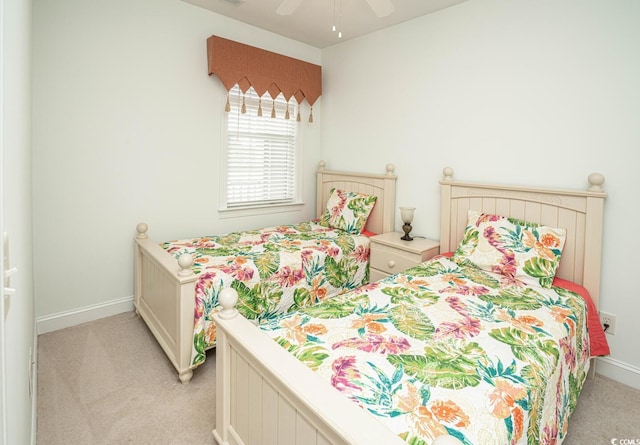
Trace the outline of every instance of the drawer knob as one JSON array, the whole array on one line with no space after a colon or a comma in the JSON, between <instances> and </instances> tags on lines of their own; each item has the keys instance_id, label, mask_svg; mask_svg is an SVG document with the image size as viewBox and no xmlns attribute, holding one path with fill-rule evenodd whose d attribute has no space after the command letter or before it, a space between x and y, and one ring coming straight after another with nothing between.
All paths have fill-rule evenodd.
<instances>
[{"instance_id":1,"label":"drawer knob","mask_svg":"<svg viewBox=\"0 0 640 445\"><path fill-rule=\"evenodd\" d=\"M389 260L388 263L389 268L393 268L395 265L395 261L391 260Z\"/></svg>"}]
</instances>

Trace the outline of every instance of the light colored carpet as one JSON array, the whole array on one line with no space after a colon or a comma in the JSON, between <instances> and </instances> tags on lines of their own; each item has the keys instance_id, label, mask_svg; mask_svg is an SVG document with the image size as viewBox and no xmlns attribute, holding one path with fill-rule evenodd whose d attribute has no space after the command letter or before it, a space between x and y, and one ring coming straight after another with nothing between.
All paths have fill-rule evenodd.
<instances>
[{"instance_id":1,"label":"light colored carpet","mask_svg":"<svg viewBox=\"0 0 640 445\"><path fill-rule=\"evenodd\" d=\"M133 313L125 313L78 326L39 336L38 367L38 445L103 445L110 444L201 445L215 444L211 432L215 423L215 353L211 352L205 364L197 369L190 385L181 385L176 372L143 322ZM640 392L599 375L586 383L570 423L567 445L610 444L612 439L626 439L640 442Z\"/></svg>"},{"instance_id":2,"label":"light colored carpet","mask_svg":"<svg viewBox=\"0 0 640 445\"><path fill-rule=\"evenodd\" d=\"M190 384L184 385L177 379L177 373L141 319L131 312L38 336L38 422L37 445L93 445L112 444L207 445L215 443L211 432L215 423L215 354L211 354L205 364L198 368Z\"/></svg>"}]
</instances>

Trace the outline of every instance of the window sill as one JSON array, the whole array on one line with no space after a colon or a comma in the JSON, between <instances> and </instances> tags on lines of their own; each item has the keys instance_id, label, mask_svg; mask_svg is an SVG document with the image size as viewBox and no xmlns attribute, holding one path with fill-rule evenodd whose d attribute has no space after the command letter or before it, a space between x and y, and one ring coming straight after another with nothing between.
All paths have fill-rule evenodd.
<instances>
[{"instance_id":1,"label":"window sill","mask_svg":"<svg viewBox=\"0 0 640 445\"><path fill-rule=\"evenodd\" d=\"M294 202L296 203L266 205L249 207L235 208L222 208L218 210L220 218L228 218L250 216L298 211L302 210L305 204L304 202Z\"/></svg>"}]
</instances>

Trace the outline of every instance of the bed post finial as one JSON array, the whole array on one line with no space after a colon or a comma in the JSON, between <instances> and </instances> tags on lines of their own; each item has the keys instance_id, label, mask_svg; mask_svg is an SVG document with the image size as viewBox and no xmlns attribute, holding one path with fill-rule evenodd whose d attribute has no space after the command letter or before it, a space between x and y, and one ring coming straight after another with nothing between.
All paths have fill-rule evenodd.
<instances>
[{"instance_id":1,"label":"bed post finial","mask_svg":"<svg viewBox=\"0 0 640 445\"><path fill-rule=\"evenodd\" d=\"M219 292L218 297L218 301L222 309L218 313L219 317L223 319L230 319L235 318L238 312L235 306L238 300L238 294L236 290L230 287L225 287Z\"/></svg>"},{"instance_id":2,"label":"bed post finial","mask_svg":"<svg viewBox=\"0 0 640 445\"><path fill-rule=\"evenodd\" d=\"M146 232L148 231L148 225L145 223L139 223L136 227L137 234L136 237L138 239L143 239L148 238L148 236Z\"/></svg>"},{"instance_id":3,"label":"bed post finial","mask_svg":"<svg viewBox=\"0 0 640 445\"><path fill-rule=\"evenodd\" d=\"M326 162L322 160L318 162L318 172L324 171L326 166Z\"/></svg>"},{"instance_id":4,"label":"bed post finial","mask_svg":"<svg viewBox=\"0 0 640 445\"><path fill-rule=\"evenodd\" d=\"M452 181L453 171L454 170L450 167L447 167L443 168L443 173L444 177L443 180L446 181Z\"/></svg>"},{"instance_id":5,"label":"bed post finial","mask_svg":"<svg viewBox=\"0 0 640 445\"><path fill-rule=\"evenodd\" d=\"M178 264L180 268L177 275L184 277L189 276L193 273L192 268L193 262L194 264L194 259L193 255L186 253L182 253L178 259Z\"/></svg>"},{"instance_id":6,"label":"bed post finial","mask_svg":"<svg viewBox=\"0 0 640 445\"><path fill-rule=\"evenodd\" d=\"M394 164L392 164L390 163L386 165L386 176L394 176L395 167Z\"/></svg>"},{"instance_id":7,"label":"bed post finial","mask_svg":"<svg viewBox=\"0 0 640 445\"><path fill-rule=\"evenodd\" d=\"M590 185L589 190L598 192L603 191L603 189L602 185L603 185L605 181L605 176L600 173L596 172L589 174L588 181Z\"/></svg>"}]
</instances>

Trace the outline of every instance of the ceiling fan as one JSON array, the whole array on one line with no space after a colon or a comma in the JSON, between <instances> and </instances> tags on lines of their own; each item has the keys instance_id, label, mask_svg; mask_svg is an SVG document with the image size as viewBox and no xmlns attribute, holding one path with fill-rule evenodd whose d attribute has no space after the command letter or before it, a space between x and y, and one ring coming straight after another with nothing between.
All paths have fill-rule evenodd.
<instances>
[{"instance_id":1,"label":"ceiling fan","mask_svg":"<svg viewBox=\"0 0 640 445\"><path fill-rule=\"evenodd\" d=\"M390 15L395 9L391 0L366 0L369 5L377 17L384 17ZM299 6L302 2L302 0L283 0L282 2L276 11L279 15L291 15Z\"/></svg>"}]
</instances>

